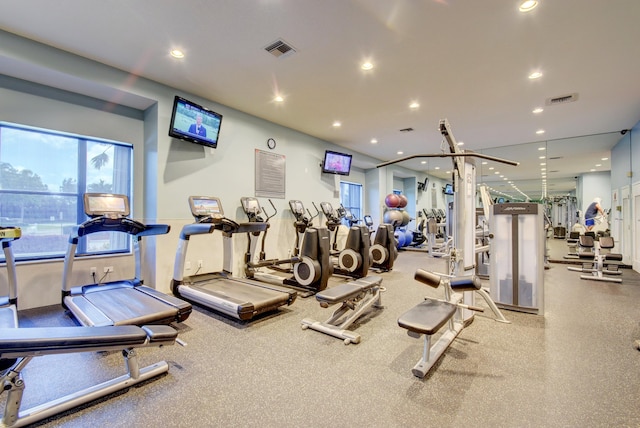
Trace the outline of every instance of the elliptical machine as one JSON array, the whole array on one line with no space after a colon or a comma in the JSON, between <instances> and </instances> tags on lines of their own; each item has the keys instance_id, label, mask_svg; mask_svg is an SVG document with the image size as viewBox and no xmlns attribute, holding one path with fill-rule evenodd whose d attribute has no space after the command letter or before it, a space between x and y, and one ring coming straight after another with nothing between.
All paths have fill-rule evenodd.
<instances>
[{"instance_id":1,"label":"elliptical machine","mask_svg":"<svg viewBox=\"0 0 640 428\"><path fill-rule=\"evenodd\" d=\"M304 238L300 255L296 255L288 259L266 259L265 245L269 219L277 214L277 210L271 200L269 201L274 211L272 215L267 215L260 205L256 197L241 197L241 203L242 207L250 222L268 223L263 232L247 233L248 241L245 257L245 274L247 278L273 284L286 286L298 290L301 297L307 297L325 289L332 272L329 243L330 238L328 230L321 228L306 227ZM285 277L258 270L263 267L282 272L292 272L294 277ZM258 260L254 260L255 249L258 237L262 234L261 247ZM292 270L280 268L282 264L292 266Z\"/></svg>"},{"instance_id":2,"label":"elliptical machine","mask_svg":"<svg viewBox=\"0 0 640 428\"><path fill-rule=\"evenodd\" d=\"M316 215L312 215L308 209L305 209L303 203L299 200L290 200L289 203L290 209L295 218L294 225L296 232L296 238L293 252L293 256L298 256L302 239L307 228L312 227L313 225L313 220L319 215L319 211L315 205L313 204L316 211ZM309 215L305 215L305 211Z\"/></svg>"},{"instance_id":3,"label":"elliptical machine","mask_svg":"<svg viewBox=\"0 0 640 428\"><path fill-rule=\"evenodd\" d=\"M329 202L321 202L320 205L322 211L327 219L326 224L329 231L334 233L334 237L332 245L332 254L337 260L337 264L334 265L334 273L357 278L361 278L367 276L371 264L370 253L370 237L368 228L363 225L353 225L349 229L344 250L338 250L337 241L338 230L346 211L342 205L339 211L335 211Z\"/></svg>"},{"instance_id":4,"label":"elliptical machine","mask_svg":"<svg viewBox=\"0 0 640 428\"><path fill-rule=\"evenodd\" d=\"M370 257L372 261L372 267L380 270L381 271L388 271L392 270L395 261L398 255L397 243L394 234L394 227L390 224L383 223L379 225L376 231L373 243L370 249Z\"/></svg>"}]
</instances>

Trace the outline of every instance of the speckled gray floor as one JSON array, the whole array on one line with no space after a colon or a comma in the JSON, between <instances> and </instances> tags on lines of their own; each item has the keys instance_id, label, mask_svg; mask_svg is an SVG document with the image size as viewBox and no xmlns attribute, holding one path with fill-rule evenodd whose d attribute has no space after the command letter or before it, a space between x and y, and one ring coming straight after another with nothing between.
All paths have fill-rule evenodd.
<instances>
[{"instance_id":1,"label":"speckled gray floor","mask_svg":"<svg viewBox=\"0 0 640 428\"><path fill-rule=\"evenodd\" d=\"M425 379L415 378L410 371L422 353L422 340L410 338L396 323L397 317L434 291L412 279L417 267L444 271L444 262L417 252L401 252L394 271L384 274L383 310L374 311L357 326L363 342L345 346L341 340L299 327L302 318L327 319L330 309L321 309L313 298L301 299L274 315L247 324L233 321L199 308L178 329L187 347L148 348L140 351L143 365L166 359L171 366L168 374L100 401L41 423L49 427L147 427L151 426L206 427L264 426L268 427L640 427L640 352L633 347L634 340L640 339L640 275L625 268L622 285L580 280L579 273L567 271L566 265L554 264L545 273L545 316L504 311L511 324L493 322L488 313L476 315ZM25 408L123 373L124 367L119 353L89 353L36 358L23 373L26 381ZM73 324L58 307L20 312L23 327ZM551 242L554 251L566 251L562 241Z\"/></svg>"}]
</instances>

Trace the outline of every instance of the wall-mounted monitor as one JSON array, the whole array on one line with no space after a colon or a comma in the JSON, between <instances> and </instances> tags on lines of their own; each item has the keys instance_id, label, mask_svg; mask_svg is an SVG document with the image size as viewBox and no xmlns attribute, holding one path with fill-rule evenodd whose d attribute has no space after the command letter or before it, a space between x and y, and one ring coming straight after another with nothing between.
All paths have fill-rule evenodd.
<instances>
[{"instance_id":1,"label":"wall-mounted monitor","mask_svg":"<svg viewBox=\"0 0 640 428\"><path fill-rule=\"evenodd\" d=\"M169 136L213 148L217 147L218 138L220 130L222 115L176 95L175 95L169 131Z\"/></svg>"},{"instance_id":2,"label":"wall-mounted monitor","mask_svg":"<svg viewBox=\"0 0 640 428\"><path fill-rule=\"evenodd\" d=\"M322 166L322 172L325 173L335 174L348 176L350 172L352 157L352 155L333 151L327 150L324 156L324 160Z\"/></svg>"},{"instance_id":3,"label":"wall-mounted monitor","mask_svg":"<svg viewBox=\"0 0 640 428\"><path fill-rule=\"evenodd\" d=\"M447 195L454 195L453 186L451 183L447 183L443 189L443 193Z\"/></svg>"},{"instance_id":4,"label":"wall-mounted monitor","mask_svg":"<svg viewBox=\"0 0 640 428\"><path fill-rule=\"evenodd\" d=\"M498 204L505 203L505 198L503 197L499 197L498 199L497 197L497 202Z\"/></svg>"}]
</instances>

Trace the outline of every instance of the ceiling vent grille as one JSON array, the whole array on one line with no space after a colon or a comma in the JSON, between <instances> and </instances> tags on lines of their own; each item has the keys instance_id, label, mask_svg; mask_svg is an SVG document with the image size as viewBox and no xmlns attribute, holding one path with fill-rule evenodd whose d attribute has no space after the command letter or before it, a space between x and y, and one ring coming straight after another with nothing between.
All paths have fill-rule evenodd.
<instances>
[{"instance_id":1,"label":"ceiling vent grille","mask_svg":"<svg viewBox=\"0 0 640 428\"><path fill-rule=\"evenodd\" d=\"M549 106L568 103L577 101L578 99L578 93L571 93L573 94L569 94L547 99L545 103L548 107Z\"/></svg>"},{"instance_id":2,"label":"ceiling vent grille","mask_svg":"<svg viewBox=\"0 0 640 428\"><path fill-rule=\"evenodd\" d=\"M279 39L264 48L265 50L277 58L288 56L296 52L293 46L281 39Z\"/></svg>"},{"instance_id":3,"label":"ceiling vent grille","mask_svg":"<svg viewBox=\"0 0 640 428\"><path fill-rule=\"evenodd\" d=\"M412 132L414 129L410 127L408 128L401 129L398 131L403 132Z\"/></svg>"}]
</instances>

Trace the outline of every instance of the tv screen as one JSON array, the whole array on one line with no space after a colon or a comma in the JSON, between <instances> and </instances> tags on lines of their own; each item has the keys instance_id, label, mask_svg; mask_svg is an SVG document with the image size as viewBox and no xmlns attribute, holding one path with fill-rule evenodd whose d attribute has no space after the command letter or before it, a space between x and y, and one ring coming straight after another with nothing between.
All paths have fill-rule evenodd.
<instances>
[{"instance_id":1,"label":"tv screen","mask_svg":"<svg viewBox=\"0 0 640 428\"><path fill-rule=\"evenodd\" d=\"M449 195L453 195L454 193L452 184L448 183L444 186L443 193Z\"/></svg>"},{"instance_id":2,"label":"tv screen","mask_svg":"<svg viewBox=\"0 0 640 428\"><path fill-rule=\"evenodd\" d=\"M178 96L175 96L169 131L169 136L191 142L214 148L216 148L221 125L222 115L208 109Z\"/></svg>"},{"instance_id":3,"label":"tv screen","mask_svg":"<svg viewBox=\"0 0 640 428\"><path fill-rule=\"evenodd\" d=\"M322 172L326 173L344 175L348 176L350 172L351 163L352 155L326 150L323 163Z\"/></svg>"}]
</instances>

